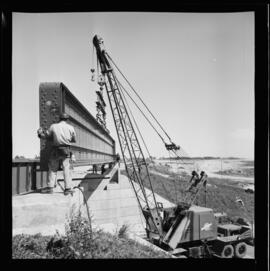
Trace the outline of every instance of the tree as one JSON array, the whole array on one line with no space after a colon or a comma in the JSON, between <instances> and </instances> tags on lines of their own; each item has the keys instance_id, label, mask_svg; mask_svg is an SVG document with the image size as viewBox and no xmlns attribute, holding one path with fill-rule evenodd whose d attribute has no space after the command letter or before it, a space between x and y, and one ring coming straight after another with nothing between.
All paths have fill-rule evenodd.
<instances>
[{"instance_id":1,"label":"tree","mask_svg":"<svg viewBox=\"0 0 270 271\"><path fill-rule=\"evenodd\" d=\"M22 156L16 155L14 159L27 159L23 156Z\"/></svg>"}]
</instances>

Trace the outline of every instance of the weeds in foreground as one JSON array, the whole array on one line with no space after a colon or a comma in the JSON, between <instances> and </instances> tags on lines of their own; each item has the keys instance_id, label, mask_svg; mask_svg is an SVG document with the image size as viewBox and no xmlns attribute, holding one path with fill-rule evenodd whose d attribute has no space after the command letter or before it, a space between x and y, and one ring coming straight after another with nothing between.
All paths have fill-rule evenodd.
<instances>
[{"instance_id":1,"label":"weeds in foreground","mask_svg":"<svg viewBox=\"0 0 270 271\"><path fill-rule=\"evenodd\" d=\"M66 226L65 235L60 235L57 231L54 236L30 235L21 234L13 237L12 254L14 259L82 259L105 258L166 258L171 257L162 252L153 250L152 248L143 245L127 237L128 226L124 225L114 234L110 234L100 230L94 230L92 231L88 220L83 217L79 211L78 215L72 217L68 222Z\"/></svg>"},{"instance_id":2,"label":"weeds in foreground","mask_svg":"<svg viewBox=\"0 0 270 271\"><path fill-rule=\"evenodd\" d=\"M120 229L116 231L116 235L120 238L127 238L128 236L129 226L127 224L123 224L120 228Z\"/></svg>"}]
</instances>

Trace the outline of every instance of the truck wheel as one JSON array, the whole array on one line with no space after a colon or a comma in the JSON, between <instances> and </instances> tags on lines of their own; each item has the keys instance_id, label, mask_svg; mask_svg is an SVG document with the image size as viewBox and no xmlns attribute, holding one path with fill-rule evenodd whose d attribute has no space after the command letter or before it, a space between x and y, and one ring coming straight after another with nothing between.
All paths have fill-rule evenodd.
<instances>
[{"instance_id":1,"label":"truck wheel","mask_svg":"<svg viewBox=\"0 0 270 271\"><path fill-rule=\"evenodd\" d=\"M221 253L221 257L224 258L232 258L234 254L234 249L232 245L225 245L223 248L222 252Z\"/></svg>"},{"instance_id":2,"label":"truck wheel","mask_svg":"<svg viewBox=\"0 0 270 271\"><path fill-rule=\"evenodd\" d=\"M235 250L234 254L236 258L242 258L246 255L247 247L245 243L243 242L241 242L235 245Z\"/></svg>"}]
</instances>

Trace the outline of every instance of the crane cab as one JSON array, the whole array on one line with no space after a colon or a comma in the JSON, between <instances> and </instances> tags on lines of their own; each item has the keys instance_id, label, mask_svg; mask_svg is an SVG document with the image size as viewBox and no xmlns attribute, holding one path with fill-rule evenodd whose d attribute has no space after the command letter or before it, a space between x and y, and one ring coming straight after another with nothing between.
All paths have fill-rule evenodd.
<instances>
[{"instance_id":1,"label":"crane cab","mask_svg":"<svg viewBox=\"0 0 270 271\"><path fill-rule=\"evenodd\" d=\"M168 244L174 250L178 245L192 242L194 243L198 241L200 242L204 240L213 240L217 238L217 223L212 209L198 206L191 206L187 211L186 209L186 214L179 221L175 221L167 233L163 241Z\"/></svg>"}]
</instances>

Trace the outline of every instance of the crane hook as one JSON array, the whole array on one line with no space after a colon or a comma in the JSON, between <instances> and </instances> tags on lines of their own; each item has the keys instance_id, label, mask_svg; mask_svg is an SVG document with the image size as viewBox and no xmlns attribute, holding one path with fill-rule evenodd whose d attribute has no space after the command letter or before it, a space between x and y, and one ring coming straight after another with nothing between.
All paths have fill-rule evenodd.
<instances>
[{"instance_id":1,"label":"crane hook","mask_svg":"<svg viewBox=\"0 0 270 271\"><path fill-rule=\"evenodd\" d=\"M91 77L91 81L93 81L94 83L95 79L95 69L91 69L91 73L92 73Z\"/></svg>"}]
</instances>

